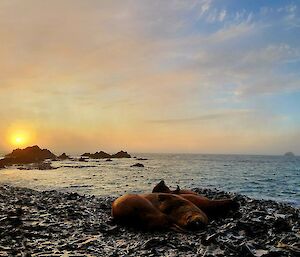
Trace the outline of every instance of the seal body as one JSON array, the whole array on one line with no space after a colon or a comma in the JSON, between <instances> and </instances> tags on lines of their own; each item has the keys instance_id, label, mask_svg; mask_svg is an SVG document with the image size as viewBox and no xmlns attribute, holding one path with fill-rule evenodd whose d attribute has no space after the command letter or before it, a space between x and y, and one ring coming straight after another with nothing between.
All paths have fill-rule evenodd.
<instances>
[{"instance_id":1,"label":"seal body","mask_svg":"<svg viewBox=\"0 0 300 257\"><path fill-rule=\"evenodd\" d=\"M221 216L226 214L231 210L235 210L239 208L239 204L233 199L226 199L212 200L198 194L197 193L190 190L181 189L177 185L177 189L172 191L165 183L162 179L153 189L153 191L158 192L163 192L178 195L187 200L191 202L204 212L206 215L214 217L217 216Z\"/></svg>"},{"instance_id":2,"label":"seal body","mask_svg":"<svg viewBox=\"0 0 300 257\"><path fill-rule=\"evenodd\" d=\"M232 199L228 199L212 200L207 198L203 196L192 194L183 194L180 196L194 204L209 216L212 217L221 216L226 214L231 210L233 210L238 209L239 205L236 201Z\"/></svg>"},{"instance_id":3,"label":"seal body","mask_svg":"<svg viewBox=\"0 0 300 257\"><path fill-rule=\"evenodd\" d=\"M150 194L144 194L140 195L134 194L130 194L122 196L114 201L112 205L112 215L116 221L118 221L124 224L134 226L139 228L151 230L156 229L165 229L174 227L178 227L182 229L200 229L208 223L208 219L205 213L190 201L178 195L163 193L152 193Z\"/></svg>"},{"instance_id":4,"label":"seal body","mask_svg":"<svg viewBox=\"0 0 300 257\"><path fill-rule=\"evenodd\" d=\"M144 197L140 195L134 194L128 194L120 197L113 202L112 207L112 215L115 220L126 225L132 226L141 229L153 230L156 229L165 229L171 226L172 223L168 216L164 214L157 209L153 205L149 200Z\"/></svg>"}]
</instances>

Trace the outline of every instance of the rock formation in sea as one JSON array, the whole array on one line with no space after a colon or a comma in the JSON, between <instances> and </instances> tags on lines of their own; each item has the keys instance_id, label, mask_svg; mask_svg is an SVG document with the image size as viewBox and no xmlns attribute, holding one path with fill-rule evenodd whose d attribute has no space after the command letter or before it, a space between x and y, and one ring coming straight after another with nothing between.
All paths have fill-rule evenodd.
<instances>
[{"instance_id":1,"label":"rock formation in sea","mask_svg":"<svg viewBox=\"0 0 300 257\"><path fill-rule=\"evenodd\" d=\"M53 159L57 157L52 152L47 149L42 149L36 145L34 146L28 147L24 149L16 149L12 151L12 153L6 155L5 158L0 160L0 166L2 165L7 166L15 164L25 164L32 163L41 162L47 159Z\"/></svg>"},{"instance_id":2,"label":"rock formation in sea","mask_svg":"<svg viewBox=\"0 0 300 257\"><path fill-rule=\"evenodd\" d=\"M67 155L65 154L67 153L64 153L57 157L59 160L66 160L71 158Z\"/></svg>"},{"instance_id":3,"label":"rock formation in sea","mask_svg":"<svg viewBox=\"0 0 300 257\"><path fill-rule=\"evenodd\" d=\"M131 158L130 154L127 153L127 152L120 150L122 151L120 151L117 153L112 155L111 158Z\"/></svg>"},{"instance_id":4,"label":"rock formation in sea","mask_svg":"<svg viewBox=\"0 0 300 257\"><path fill-rule=\"evenodd\" d=\"M101 152L97 152L90 154L92 153L85 153L80 156L84 157L88 157L92 159L102 159L119 158L131 158L130 154L124 151L120 151L115 154L109 154L103 151L99 151Z\"/></svg>"},{"instance_id":5,"label":"rock formation in sea","mask_svg":"<svg viewBox=\"0 0 300 257\"><path fill-rule=\"evenodd\" d=\"M137 163L130 166L131 167L143 167L145 166L141 163Z\"/></svg>"},{"instance_id":6,"label":"rock formation in sea","mask_svg":"<svg viewBox=\"0 0 300 257\"><path fill-rule=\"evenodd\" d=\"M293 157L295 156L293 152L286 152L284 155L284 156Z\"/></svg>"}]
</instances>

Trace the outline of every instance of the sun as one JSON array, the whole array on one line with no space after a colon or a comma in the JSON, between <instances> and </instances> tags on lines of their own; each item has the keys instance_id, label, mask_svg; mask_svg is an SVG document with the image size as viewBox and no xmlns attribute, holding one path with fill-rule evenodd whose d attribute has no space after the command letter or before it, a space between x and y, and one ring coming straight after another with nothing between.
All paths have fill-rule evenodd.
<instances>
[{"instance_id":1,"label":"sun","mask_svg":"<svg viewBox=\"0 0 300 257\"><path fill-rule=\"evenodd\" d=\"M35 134L36 128L29 124L25 123L15 122L15 123L11 125L7 128L5 138L6 144L8 149L14 148L23 148L29 146L33 144L35 140Z\"/></svg>"},{"instance_id":2,"label":"sun","mask_svg":"<svg viewBox=\"0 0 300 257\"><path fill-rule=\"evenodd\" d=\"M18 144L20 144L25 140L21 137L17 136L15 139L15 143Z\"/></svg>"},{"instance_id":3,"label":"sun","mask_svg":"<svg viewBox=\"0 0 300 257\"><path fill-rule=\"evenodd\" d=\"M28 142L29 140L29 136L28 132L24 131L20 131L22 132L15 132L11 133L10 138L10 144L14 146L19 147L25 146Z\"/></svg>"}]
</instances>

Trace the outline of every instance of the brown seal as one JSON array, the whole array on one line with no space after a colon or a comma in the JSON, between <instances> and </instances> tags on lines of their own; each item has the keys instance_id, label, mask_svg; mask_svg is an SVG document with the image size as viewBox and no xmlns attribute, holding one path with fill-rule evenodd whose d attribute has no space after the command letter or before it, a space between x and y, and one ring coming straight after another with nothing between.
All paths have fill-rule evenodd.
<instances>
[{"instance_id":1,"label":"brown seal","mask_svg":"<svg viewBox=\"0 0 300 257\"><path fill-rule=\"evenodd\" d=\"M172 192L162 179L153 189L153 191L158 192L161 190L170 192L170 193L179 195L183 198L190 201L203 211L206 215L211 216L221 216L227 214L230 210L234 210L239 208L239 205L235 199L226 199L212 200L198 194L197 193L190 190L182 190L178 185L176 190L173 191Z\"/></svg>"},{"instance_id":2,"label":"brown seal","mask_svg":"<svg viewBox=\"0 0 300 257\"><path fill-rule=\"evenodd\" d=\"M115 200L112 205L112 215L115 220L127 225L134 226L138 228L151 230L158 229L165 229L169 228L177 230L183 229L181 230L190 229L188 230L200 229L208 223L208 219L205 213L190 201L178 195L165 193L153 193L149 194L144 194L140 195L134 194L130 194L122 196Z\"/></svg>"}]
</instances>

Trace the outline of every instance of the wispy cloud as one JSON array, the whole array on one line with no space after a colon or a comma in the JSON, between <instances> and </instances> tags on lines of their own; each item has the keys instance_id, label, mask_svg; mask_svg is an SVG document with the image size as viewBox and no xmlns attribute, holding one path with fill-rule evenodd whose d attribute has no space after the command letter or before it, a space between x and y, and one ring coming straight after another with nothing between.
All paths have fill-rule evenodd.
<instances>
[{"instance_id":1,"label":"wispy cloud","mask_svg":"<svg viewBox=\"0 0 300 257\"><path fill-rule=\"evenodd\" d=\"M253 114L253 110L243 109L239 110L227 110L219 112L213 112L209 114L200 115L200 116L193 117L187 118L189 117L179 118L167 119L151 120L147 121L151 123L164 124L172 124L170 125L177 124L181 124L196 123L204 121L213 120L219 120L217 119L224 120L241 116L246 116L250 114Z\"/></svg>"}]
</instances>

